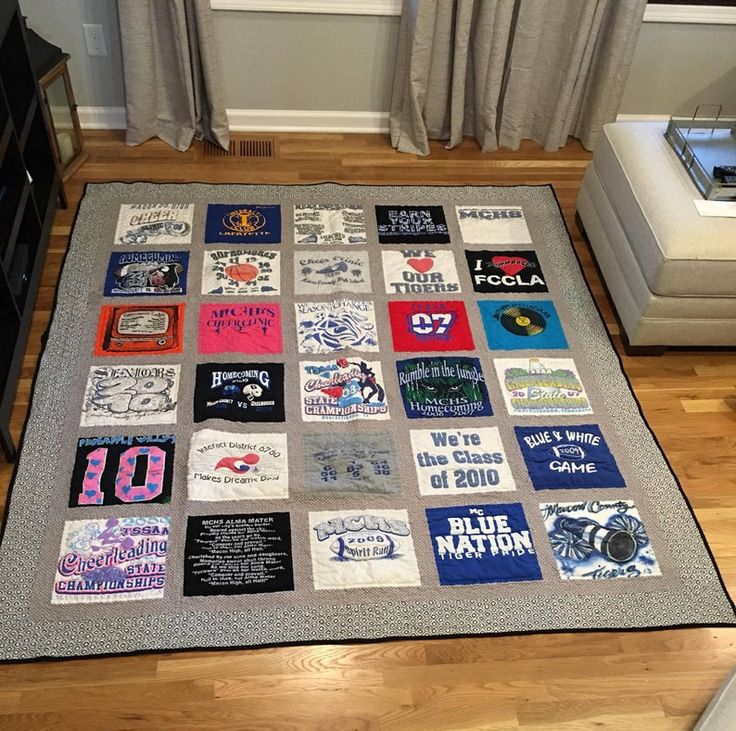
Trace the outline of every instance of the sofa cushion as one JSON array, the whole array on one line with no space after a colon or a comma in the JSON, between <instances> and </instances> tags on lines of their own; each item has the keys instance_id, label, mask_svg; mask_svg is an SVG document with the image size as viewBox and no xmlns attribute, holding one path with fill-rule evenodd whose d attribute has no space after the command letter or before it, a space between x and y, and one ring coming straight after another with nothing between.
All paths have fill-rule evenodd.
<instances>
[{"instance_id":1,"label":"sofa cushion","mask_svg":"<svg viewBox=\"0 0 736 731\"><path fill-rule=\"evenodd\" d=\"M616 212L641 271L651 292L664 296L736 296L736 218L701 217L695 208L694 199L701 197L674 151L664 137L667 123L619 122L606 125L594 153L594 162L607 196Z\"/></svg>"},{"instance_id":2,"label":"sofa cushion","mask_svg":"<svg viewBox=\"0 0 736 731\"><path fill-rule=\"evenodd\" d=\"M682 296L678 297L665 297L652 294L635 262L622 264L619 259L621 251L630 251L622 242L625 238L601 186L596 184L597 176L589 174L595 169L593 164L588 169L577 200L577 209L595 254L595 258L631 345L724 346L736 346L736 310L734 298Z\"/></svg>"}]
</instances>

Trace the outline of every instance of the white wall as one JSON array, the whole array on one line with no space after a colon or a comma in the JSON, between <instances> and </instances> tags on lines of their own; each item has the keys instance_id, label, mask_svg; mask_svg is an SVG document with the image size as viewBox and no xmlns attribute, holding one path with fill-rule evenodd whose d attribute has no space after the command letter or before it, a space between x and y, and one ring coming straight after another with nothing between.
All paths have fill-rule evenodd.
<instances>
[{"instance_id":1,"label":"white wall","mask_svg":"<svg viewBox=\"0 0 736 731\"><path fill-rule=\"evenodd\" d=\"M227 107L237 109L388 111L390 101L392 74L399 23L398 17L215 11L215 26ZM693 25L645 22L620 111L626 114L690 113L698 103L721 103L736 115L736 25ZM20 0L32 28L71 54L70 70L78 104L82 106L123 107L124 92L115 0ZM82 22L103 23L111 55L104 57L87 57L81 28Z\"/></svg>"}]
</instances>

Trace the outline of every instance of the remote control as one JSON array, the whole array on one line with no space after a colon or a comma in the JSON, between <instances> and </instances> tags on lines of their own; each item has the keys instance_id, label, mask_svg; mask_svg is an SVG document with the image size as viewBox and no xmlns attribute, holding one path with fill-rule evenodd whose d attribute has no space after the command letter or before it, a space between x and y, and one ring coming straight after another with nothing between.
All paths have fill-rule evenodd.
<instances>
[{"instance_id":1,"label":"remote control","mask_svg":"<svg viewBox=\"0 0 736 731\"><path fill-rule=\"evenodd\" d=\"M713 169L713 176L718 179L723 179L727 177L732 177L736 176L736 165L724 165L720 166L715 166Z\"/></svg>"}]
</instances>

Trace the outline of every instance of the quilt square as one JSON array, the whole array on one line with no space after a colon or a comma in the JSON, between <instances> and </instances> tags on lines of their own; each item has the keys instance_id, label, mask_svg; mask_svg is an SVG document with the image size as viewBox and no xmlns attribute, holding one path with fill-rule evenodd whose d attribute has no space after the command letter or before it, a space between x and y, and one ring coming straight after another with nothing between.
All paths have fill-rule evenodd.
<instances>
[{"instance_id":1,"label":"quilt square","mask_svg":"<svg viewBox=\"0 0 736 731\"><path fill-rule=\"evenodd\" d=\"M64 527L51 600L51 604L83 604L138 600L161 599L164 594L170 517L149 516L145 517L116 517L67 521Z\"/></svg>"},{"instance_id":2,"label":"quilt square","mask_svg":"<svg viewBox=\"0 0 736 731\"><path fill-rule=\"evenodd\" d=\"M100 310L94 353L98 356L149 355L181 353L183 348L183 327L185 304L178 305L104 305Z\"/></svg>"},{"instance_id":3,"label":"quilt square","mask_svg":"<svg viewBox=\"0 0 736 731\"><path fill-rule=\"evenodd\" d=\"M192 227L194 212L194 204L186 204L135 203L137 204L121 204L115 234L115 245L157 245L162 244L187 245L192 243Z\"/></svg>"},{"instance_id":4,"label":"quilt square","mask_svg":"<svg viewBox=\"0 0 736 731\"><path fill-rule=\"evenodd\" d=\"M404 294L455 293L462 291L460 285L452 251L442 250L403 249L405 250L382 250L382 258L386 293L398 295Z\"/></svg>"},{"instance_id":5,"label":"quilt square","mask_svg":"<svg viewBox=\"0 0 736 731\"><path fill-rule=\"evenodd\" d=\"M613 456L598 425L594 424L536 427L515 427L516 436L534 489L559 489L624 487L625 483Z\"/></svg>"},{"instance_id":6,"label":"quilt square","mask_svg":"<svg viewBox=\"0 0 736 731\"><path fill-rule=\"evenodd\" d=\"M300 353L317 354L327 354L342 350L354 350L372 352L379 351L377 328L373 301L340 299L327 302L304 302L295 304L298 349Z\"/></svg>"},{"instance_id":7,"label":"quilt square","mask_svg":"<svg viewBox=\"0 0 736 731\"><path fill-rule=\"evenodd\" d=\"M411 529L406 510L380 510L344 511L309 512L310 539L314 584L315 589L349 589L388 586L420 586L421 582L415 554Z\"/></svg>"},{"instance_id":8,"label":"quilt square","mask_svg":"<svg viewBox=\"0 0 736 731\"><path fill-rule=\"evenodd\" d=\"M568 344L556 308L551 300L512 301L494 300L480 300L478 303L486 335L488 348L492 350L505 350L568 349Z\"/></svg>"},{"instance_id":9,"label":"quilt square","mask_svg":"<svg viewBox=\"0 0 736 731\"><path fill-rule=\"evenodd\" d=\"M465 254L474 290L479 293L539 293L548 291L547 283L536 253L530 250L512 251L465 250Z\"/></svg>"},{"instance_id":10,"label":"quilt square","mask_svg":"<svg viewBox=\"0 0 736 731\"><path fill-rule=\"evenodd\" d=\"M271 354L283 352L281 316L281 305L274 303L224 303L222 304L204 304L200 306L199 319L199 353L205 354L238 352L249 354Z\"/></svg>"},{"instance_id":11,"label":"quilt square","mask_svg":"<svg viewBox=\"0 0 736 731\"><path fill-rule=\"evenodd\" d=\"M473 350L475 346L463 301L389 301L388 306L394 349L398 352L416 352Z\"/></svg>"},{"instance_id":12,"label":"quilt square","mask_svg":"<svg viewBox=\"0 0 736 731\"><path fill-rule=\"evenodd\" d=\"M462 585L541 580L542 576L529 527L521 503L474 505L426 509L427 521L432 542L440 585Z\"/></svg>"},{"instance_id":13,"label":"quilt square","mask_svg":"<svg viewBox=\"0 0 736 731\"><path fill-rule=\"evenodd\" d=\"M229 244L233 245L248 244L275 244L281 242L281 205L227 204L209 204L207 208L205 239L205 244Z\"/></svg>"},{"instance_id":14,"label":"quilt square","mask_svg":"<svg viewBox=\"0 0 736 731\"><path fill-rule=\"evenodd\" d=\"M186 294L189 254L183 251L170 252L164 251L132 251L113 253L110 258L104 288L104 295L110 297L150 296L157 295L169 296Z\"/></svg>"},{"instance_id":15,"label":"quilt square","mask_svg":"<svg viewBox=\"0 0 736 731\"><path fill-rule=\"evenodd\" d=\"M188 496L190 500L213 501L288 498L288 459L286 433L234 433L208 429L203 429L194 433L191 438L188 466Z\"/></svg>"},{"instance_id":16,"label":"quilt square","mask_svg":"<svg viewBox=\"0 0 736 731\"><path fill-rule=\"evenodd\" d=\"M317 204L313 205L295 205L294 210L294 239L296 244L308 244L341 246L367 243L364 208L357 206L344 206L340 204Z\"/></svg>"},{"instance_id":17,"label":"quilt square","mask_svg":"<svg viewBox=\"0 0 736 731\"><path fill-rule=\"evenodd\" d=\"M661 572L648 535L640 515L633 502L629 500L597 500L585 502L565 503L542 503L540 507L552 549L562 580L634 579L640 577L659 576Z\"/></svg>"},{"instance_id":18,"label":"quilt square","mask_svg":"<svg viewBox=\"0 0 736 731\"><path fill-rule=\"evenodd\" d=\"M450 418L491 416L492 411L484 376L479 359L468 357L451 357L431 356L396 361L396 366L400 390L407 417L411 419L424 418Z\"/></svg>"},{"instance_id":19,"label":"quilt square","mask_svg":"<svg viewBox=\"0 0 736 731\"><path fill-rule=\"evenodd\" d=\"M205 251L202 275L202 294L211 295L243 295L247 296L264 295L276 295L280 293L280 253L275 251L234 249L229 250Z\"/></svg>"},{"instance_id":20,"label":"quilt square","mask_svg":"<svg viewBox=\"0 0 736 731\"><path fill-rule=\"evenodd\" d=\"M92 437L79 439L72 474L69 507L100 505L117 505L137 502L168 503L171 498L174 452L176 439L174 435L158 435L154 436L126 436Z\"/></svg>"},{"instance_id":21,"label":"quilt square","mask_svg":"<svg viewBox=\"0 0 736 731\"><path fill-rule=\"evenodd\" d=\"M236 422L285 422L284 405L284 363L206 363L197 365L194 399L194 422L200 422L213 418Z\"/></svg>"},{"instance_id":22,"label":"quilt square","mask_svg":"<svg viewBox=\"0 0 736 731\"><path fill-rule=\"evenodd\" d=\"M371 279L368 252L361 250L348 252L328 251L309 251L297 252L294 256L294 277L295 295L310 295L331 294L340 292L361 293L371 292Z\"/></svg>"},{"instance_id":23,"label":"quilt square","mask_svg":"<svg viewBox=\"0 0 736 731\"><path fill-rule=\"evenodd\" d=\"M304 456L305 462L304 485L307 492L341 493L394 494L400 492L398 465L394 444L388 433L371 431L366 433L342 434L331 433L317 434L305 434L304 439Z\"/></svg>"},{"instance_id":24,"label":"quilt square","mask_svg":"<svg viewBox=\"0 0 736 731\"><path fill-rule=\"evenodd\" d=\"M254 594L293 591L294 587L290 516L288 512L188 516L184 566L184 596L216 596Z\"/></svg>"},{"instance_id":25,"label":"quilt square","mask_svg":"<svg viewBox=\"0 0 736 731\"><path fill-rule=\"evenodd\" d=\"M345 422L360 419L386 420L390 418L384 387L380 361L365 361L359 358L350 358L344 357L336 360L319 362L303 361L299 364L300 376L302 419L308 422Z\"/></svg>"},{"instance_id":26,"label":"quilt square","mask_svg":"<svg viewBox=\"0 0 736 731\"><path fill-rule=\"evenodd\" d=\"M84 394L80 426L85 427L109 425L114 426L124 425L133 428L143 424L176 424L177 405L181 365L145 365L124 366L91 366Z\"/></svg>"},{"instance_id":27,"label":"quilt square","mask_svg":"<svg viewBox=\"0 0 736 731\"><path fill-rule=\"evenodd\" d=\"M396 206L379 205L375 207L377 222L379 244L400 244L404 243L429 244L440 244L449 243L450 239L444 211L442 205L414 206Z\"/></svg>"},{"instance_id":28,"label":"quilt square","mask_svg":"<svg viewBox=\"0 0 736 731\"><path fill-rule=\"evenodd\" d=\"M512 415L536 415L540 416L574 414L588 414L593 413L589 399L573 360L564 358L513 358L511 359L495 359L494 362L508 412Z\"/></svg>"},{"instance_id":29,"label":"quilt square","mask_svg":"<svg viewBox=\"0 0 736 731\"><path fill-rule=\"evenodd\" d=\"M456 213L464 244L528 244L532 243L530 234L528 230L522 206L456 206Z\"/></svg>"},{"instance_id":30,"label":"quilt square","mask_svg":"<svg viewBox=\"0 0 736 731\"><path fill-rule=\"evenodd\" d=\"M493 426L480 428L411 430L410 435L420 494L438 496L508 491L515 490L515 485L498 428Z\"/></svg>"}]
</instances>

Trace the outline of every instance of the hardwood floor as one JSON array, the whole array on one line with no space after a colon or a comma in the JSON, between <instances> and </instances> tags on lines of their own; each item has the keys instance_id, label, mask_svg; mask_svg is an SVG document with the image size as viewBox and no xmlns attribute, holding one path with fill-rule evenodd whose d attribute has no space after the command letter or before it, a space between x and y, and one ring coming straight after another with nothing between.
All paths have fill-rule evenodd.
<instances>
[{"instance_id":1,"label":"hardwood floor","mask_svg":"<svg viewBox=\"0 0 736 731\"><path fill-rule=\"evenodd\" d=\"M602 729L662 731L690 729L728 671L736 665L736 629L699 629L638 633L561 634L169 654L158 654L0 666L0 729L321 729ZM86 182L120 180L298 183L333 181L357 183L496 184L553 183L587 276L617 346L618 329L611 307L574 220L575 197L590 155L574 142L553 155L528 142L520 151L481 155L471 141L450 152L437 143L429 160L397 154L380 135L276 135L278 158L266 160L204 156L201 145L181 154L154 140L138 148L125 148L120 132L87 133L90 159L67 185L71 208L57 214L14 411L12 429L18 438L24 420L43 333L51 311L58 274L76 208ZM622 358L644 413L682 482L733 596L736 590L736 352L675 351L658 358ZM13 469L0 462L0 487L4 497Z\"/></svg>"}]
</instances>

